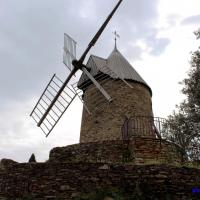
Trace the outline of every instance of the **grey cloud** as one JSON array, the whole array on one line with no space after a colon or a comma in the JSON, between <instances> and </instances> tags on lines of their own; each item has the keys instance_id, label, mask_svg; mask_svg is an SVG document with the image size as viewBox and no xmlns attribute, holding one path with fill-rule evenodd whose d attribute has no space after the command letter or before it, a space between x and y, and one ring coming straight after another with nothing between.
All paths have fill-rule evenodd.
<instances>
[{"instance_id":1,"label":"grey cloud","mask_svg":"<svg viewBox=\"0 0 200 200\"><path fill-rule=\"evenodd\" d=\"M136 45L129 45L128 52L127 50L123 53L130 56L130 59L131 57L133 61L136 60L140 60L141 59L141 55L143 51L140 46Z\"/></svg>"},{"instance_id":2,"label":"grey cloud","mask_svg":"<svg viewBox=\"0 0 200 200\"><path fill-rule=\"evenodd\" d=\"M150 47L153 47L150 52L152 54L156 56L158 56L162 54L167 46L169 45L170 41L168 38L152 38L151 40L147 40L147 44L148 43Z\"/></svg>"},{"instance_id":3,"label":"grey cloud","mask_svg":"<svg viewBox=\"0 0 200 200\"><path fill-rule=\"evenodd\" d=\"M176 26L179 21L180 17L179 15L172 14L167 17L167 21L170 27L175 26Z\"/></svg>"},{"instance_id":4,"label":"grey cloud","mask_svg":"<svg viewBox=\"0 0 200 200\"><path fill-rule=\"evenodd\" d=\"M200 15L193 15L195 16L191 16L186 18L182 20L181 24L184 25L195 24L199 24L200 26Z\"/></svg>"},{"instance_id":5,"label":"grey cloud","mask_svg":"<svg viewBox=\"0 0 200 200\"><path fill-rule=\"evenodd\" d=\"M125 47L130 47L129 43L131 42L136 44L138 40L144 40L147 46L152 49L151 53L154 55L158 55L162 54L169 43L169 39L165 38L157 38L157 36L159 29L155 27L157 21L158 15L158 1L143 0L139 1L127 0L122 3L122 5L112 20L111 24L107 27L107 31L102 36L103 40L98 42L103 44L97 44L94 51L95 53L100 55L107 56L113 47L113 42L112 33L116 28L119 33L121 37L120 37L118 46L124 48L124 52L125 52L128 59L130 58L134 60L140 59L142 53L142 49L136 45L132 45L131 51L127 51ZM106 9L104 3L99 3L95 5L101 8L96 8L97 14L102 20L101 10L106 10L107 13L109 13L109 9L115 4L110 0ZM103 51L102 50L105 44L105 40L108 48Z\"/></svg>"},{"instance_id":6,"label":"grey cloud","mask_svg":"<svg viewBox=\"0 0 200 200\"><path fill-rule=\"evenodd\" d=\"M56 134L55 132L51 134L51 136L47 138L43 135L41 130L36 127L29 115L32 105L32 100L27 102L12 102L12 104L5 106L3 110L0 109L0 160L3 158L10 158L20 162L24 162L27 161L32 153L35 153L36 157L39 161L43 161L48 159L49 152L53 147L75 143L79 140L76 135L78 127L68 127L68 129L60 132ZM78 116L74 114L70 114L70 120L69 117L65 115L63 121L73 121L74 116L76 117ZM62 125L62 119L61 122Z\"/></svg>"},{"instance_id":7,"label":"grey cloud","mask_svg":"<svg viewBox=\"0 0 200 200\"><path fill-rule=\"evenodd\" d=\"M149 53L151 53L155 55L155 52L159 50L160 54L164 51L169 42L169 39L167 43L167 37L164 43L164 39L158 39L157 36L159 29L155 27L156 21L157 23L158 13L158 1L141 1L137 3L133 2L131 7L131 3L126 5L126 7L124 11L119 17L118 22L122 21L124 25L120 26L120 31L122 31L122 37L125 37L124 42L124 46L128 46L129 41L136 42L139 40L141 40L145 41L146 45L153 50ZM142 49L136 49L135 47L135 59L139 59L142 52ZM134 57L133 52L130 55L132 59Z\"/></svg>"}]
</instances>

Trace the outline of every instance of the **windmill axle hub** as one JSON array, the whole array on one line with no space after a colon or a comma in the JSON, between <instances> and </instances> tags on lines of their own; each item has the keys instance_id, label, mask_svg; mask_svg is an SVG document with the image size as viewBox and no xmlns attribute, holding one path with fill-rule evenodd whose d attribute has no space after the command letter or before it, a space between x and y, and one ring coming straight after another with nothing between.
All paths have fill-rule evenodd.
<instances>
[{"instance_id":1,"label":"windmill axle hub","mask_svg":"<svg viewBox=\"0 0 200 200\"><path fill-rule=\"evenodd\" d=\"M91 69L90 69L85 65L81 63L81 62L77 60L73 60L72 63L75 69L78 70L82 70L83 72L82 68L83 70L83 67L87 69L89 73Z\"/></svg>"},{"instance_id":2,"label":"windmill axle hub","mask_svg":"<svg viewBox=\"0 0 200 200\"><path fill-rule=\"evenodd\" d=\"M80 69L81 70L83 66L83 64L77 60L76 59L72 61L72 63L75 69L79 70Z\"/></svg>"}]
</instances>

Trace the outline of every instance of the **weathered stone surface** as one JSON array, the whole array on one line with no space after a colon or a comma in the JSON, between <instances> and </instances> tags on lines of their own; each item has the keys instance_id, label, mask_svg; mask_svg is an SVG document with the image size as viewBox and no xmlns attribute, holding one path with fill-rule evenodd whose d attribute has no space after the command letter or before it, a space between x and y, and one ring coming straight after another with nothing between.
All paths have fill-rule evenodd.
<instances>
[{"instance_id":1,"label":"weathered stone surface","mask_svg":"<svg viewBox=\"0 0 200 200\"><path fill-rule=\"evenodd\" d=\"M105 141L93 143L83 143L75 145L65 146L67 147L59 147L52 149L50 153L49 162L77 162L112 163L121 163L123 162L128 163L143 164L147 163L148 164L157 162L162 163L178 164L182 162L182 156L177 146L164 140L162 140L151 138L138 137L129 141L129 145L125 144L120 140L109 141Z\"/></svg>"},{"instance_id":2,"label":"weathered stone surface","mask_svg":"<svg viewBox=\"0 0 200 200\"><path fill-rule=\"evenodd\" d=\"M105 189L114 188L122 192L124 199L134 199L133 195L143 195L144 199L153 199L151 200L160 199L167 199L181 200L184 198L188 200L193 199L199 199L199 194L193 194L191 189L200 187L200 170L191 168L160 165L135 165L117 164L112 164L104 163L110 167L101 170L102 163L54 163L42 163L32 164L28 163L26 164L15 164L6 170L0 170L0 199L14 200L28 195L34 197L33 199L41 200L45 199L64 200L76 199L90 193L100 189Z\"/></svg>"},{"instance_id":3,"label":"weathered stone surface","mask_svg":"<svg viewBox=\"0 0 200 200\"><path fill-rule=\"evenodd\" d=\"M5 158L1 160L0 163L0 169L4 169L8 168L13 165L17 163L17 162L10 159L5 159Z\"/></svg>"},{"instance_id":4,"label":"weathered stone surface","mask_svg":"<svg viewBox=\"0 0 200 200\"><path fill-rule=\"evenodd\" d=\"M105 164L101 166L100 165L99 169L107 170L111 167L107 164Z\"/></svg>"},{"instance_id":5,"label":"weathered stone surface","mask_svg":"<svg viewBox=\"0 0 200 200\"><path fill-rule=\"evenodd\" d=\"M124 122L125 116L130 117L134 115L137 116L153 116L152 108L151 95L149 89L143 85L135 82L128 81L132 88L128 87L124 82L117 80L114 83L114 84L109 81L102 84L102 85L110 95L113 99L113 103L106 103L102 104L101 109L98 109L93 96L94 90L94 86L92 85L88 87L84 94L84 101L90 111L92 111L92 115L89 115L85 108L83 109L81 129L80 138L80 142L83 143L94 142L108 140L118 140L122 138L121 129ZM96 99L102 99L103 102L105 99L100 92L96 91L95 96ZM97 93L100 96L96 97ZM149 137L153 137L150 134Z\"/></svg>"},{"instance_id":6,"label":"weathered stone surface","mask_svg":"<svg viewBox=\"0 0 200 200\"><path fill-rule=\"evenodd\" d=\"M109 197L105 197L104 200L115 200L113 198Z\"/></svg>"}]
</instances>

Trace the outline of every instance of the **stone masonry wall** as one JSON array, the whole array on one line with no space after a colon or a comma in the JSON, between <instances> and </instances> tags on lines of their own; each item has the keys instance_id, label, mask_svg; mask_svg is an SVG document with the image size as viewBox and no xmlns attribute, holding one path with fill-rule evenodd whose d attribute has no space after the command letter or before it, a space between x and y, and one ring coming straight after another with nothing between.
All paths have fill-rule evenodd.
<instances>
[{"instance_id":1,"label":"stone masonry wall","mask_svg":"<svg viewBox=\"0 0 200 200\"><path fill-rule=\"evenodd\" d=\"M123 143L123 141L118 140L112 141L108 141L92 143L85 143L63 147L58 147L51 150L49 158L49 162L91 162L95 163L97 162L102 163L106 162L107 163L132 163L136 164L157 163L163 163L178 164L182 163L182 155L177 146L164 140L155 139L149 138L143 138L139 137L129 141L129 145Z\"/></svg>"},{"instance_id":2,"label":"stone masonry wall","mask_svg":"<svg viewBox=\"0 0 200 200\"><path fill-rule=\"evenodd\" d=\"M48 200L78 200L83 199L88 200L95 199L94 195L104 195L109 196L108 192L104 192L111 190L110 195L115 194L119 195L125 200L135 199L162 200L184 200L195 200L199 199L199 194L193 194L192 192L193 188L200 188L200 170L184 167L180 168L171 166L161 165L152 165L142 166L118 164L70 163L25 163L23 164L13 164L3 169L0 169L0 199L5 200L20 200L25 199Z\"/></svg>"},{"instance_id":3,"label":"stone masonry wall","mask_svg":"<svg viewBox=\"0 0 200 200\"><path fill-rule=\"evenodd\" d=\"M120 80L115 80L114 84L109 81L102 85L109 94L113 99L112 103L107 103L105 99L96 89L94 93L99 95L99 97L93 97L94 90L94 86L90 85L84 94L84 101L88 108L93 114L89 115L85 108L83 109L81 129L80 138L80 143L94 142L108 140L117 140L122 138L121 133L121 128L125 120L125 116L129 117L134 115L139 116L153 116L152 109L151 95L149 89L143 85L138 83L127 81L134 88L131 88L124 83ZM101 101L101 108L97 108L98 106L95 102L100 99ZM148 135L151 137L153 135Z\"/></svg>"}]
</instances>

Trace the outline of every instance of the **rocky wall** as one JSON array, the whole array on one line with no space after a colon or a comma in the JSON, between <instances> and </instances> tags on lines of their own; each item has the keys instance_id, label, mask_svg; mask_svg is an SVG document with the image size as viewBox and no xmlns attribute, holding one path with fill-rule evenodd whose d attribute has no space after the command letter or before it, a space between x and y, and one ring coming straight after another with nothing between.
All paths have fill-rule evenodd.
<instances>
[{"instance_id":1,"label":"rocky wall","mask_svg":"<svg viewBox=\"0 0 200 200\"><path fill-rule=\"evenodd\" d=\"M199 199L200 197L198 193L193 193L195 188L200 188L200 170L191 168L182 167L182 168L164 165L132 165L128 164L84 163L49 163L30 163L18 164L14 163L4 168L0 169L0 199L9 200L23 199L52 200L72 200L89 199L105 199L105 197L110 197L110 199L134 200L137 199L163 200L167 199L174 200L184 200Z\"/></svg>"},{"instance_id":2,"label":"rocky wall","mask_svg":"<svg viewBox=\"0 0 200 200\"><path fill-rule=\"evenodd\" d=\"M83 108L81 129L80 138L80 143L96 142L100 141L109 140L115 140L122 139L121 129L125 120L125 116L129 117L134 116L153 116L152 109L151 95L149 89L145 86L141 84L134 82L127 81L133 87L131 88L122 81L120 80L115 80L113 84L112 80L102 84L103 88L106 90L113 99L113 102L108 103L99 91L92 85L88 87L84 94L84 98L83 99L85 104L91 113L91 114L88 113L85 107Z\"/></svg>"},{"instance_id":3,"label":"rocky wall","mask_svg":"<svg viewBox=\"0 0 200 200\"><path fill-rule=\"evenodd\" d=\"M106 141L93 143L83 143L75 145L72 145L64 147L59 147L52 149L50 153L49 162L95 162L118 163L126 163L130 162L136 164L162 163L179 164L183 161L182 154L177 146L164 140L155 139L151 138L135 137L134 140L131 140L127 143L125 143L121 140Z\"/></svg>"}]
</instances>

